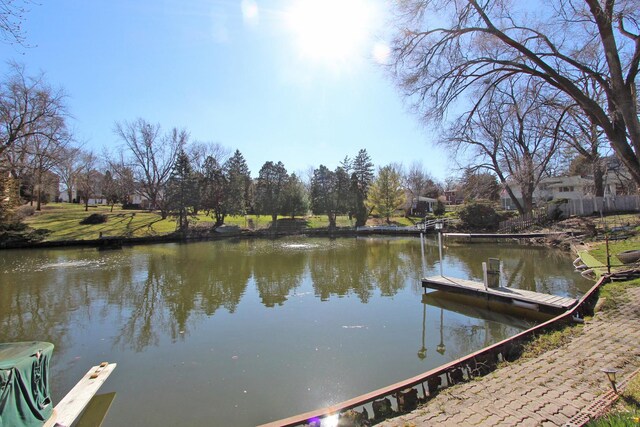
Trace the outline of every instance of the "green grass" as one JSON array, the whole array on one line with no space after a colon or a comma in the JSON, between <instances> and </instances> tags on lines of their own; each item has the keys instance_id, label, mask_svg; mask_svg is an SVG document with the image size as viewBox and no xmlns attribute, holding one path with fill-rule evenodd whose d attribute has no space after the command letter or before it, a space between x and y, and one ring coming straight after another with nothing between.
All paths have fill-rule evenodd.
<instances>
[{"instance_id":1,"label":"green grass","mask_svg":"<svg viewBox=\"0 0 640 427\"><path fill-rule=\"evenodd\" d=\"M88 212L84 212L84 206L73 204L52 203L43 207L42 211L26 219L25 223L35 229L48 229L50 233L46 239L50 241L71 240L86 240L99 238L101 232L103 236L114 236L141 237L167 234L175 231L175 221L168 219L163 220L159 214L145 211L132 211L115 208L112 213L108 207L90 207ZM107 222L102 224L88 225L81 225L80 221L93 213L100 213L107 216Z\"/></svg>"},{"instance_id":2,"label":"green grass","mask_svg":"<svg viewBox=\"0 0 640 427\"><path fill-rule=\"evenodd\" d=\"M51 231L44 240L51 241L78 240L90 240L99 238L101 232L103 236L145 237L165 235L174 232L176 228L176 224L173 218L162 219L159 213L142 210L123 210L117 205L112 212L109 206L91 206L86 213L83 205L63 203L50 203L43 206L42 210L25 219L26 224L35 229L45 229ZM243 229L259 230L271 227L271 216L246 215L248 216L226 216L224 225L237 226ZM329 221L327 215L314 215L298 219L305 219L308 228L316 229L328 227ZM106 223L94 225L81 225L79 221L94 213L100 213L107 217ZM355 217L350 221L347 215L337 216L336 223L337 227L353 227L355 223ZM213 222L212 218L202 213L195 220L195 227L207 227ZM410 219L402 217L393 217L391 223L400 226L411 226L419 219ZM386 224L383 219L370 219L367 225ZM278 216L279 221L290 217Z\"/></svg>"},{"instance_id":3,"label":"green grass","mask_svg":"<svg viewBox=\"0 0 640 427\"><path fill-rule=\"evenodd\" d=\"M599 298L602 298L604 301L601 307L602 310L609 310L617 308L621 304L628 302L629 300L626 290L630 288L640 286L640 279L629 280L631 281L610 282L599 288Z\"/></svg>"},{"instance_id":4,"label":"green grass","mask_svg":"<svg viewBox=\"0 0 640 427\"><path fill-rule=\"evenodd\" d=\"M612 266L620 266L621 262L614 255L627 250L640 249L640 236L634 236L624 240L619 240L609 241L609 245L610 261ZM599 261L606 265L607 259L606 243L601 242L595 247L588 252Z\"/></svg>"},{"instance_id":5,"label":"green grass","mask_svg":"<svg viewBox=\"0 0 640 427\"><path fill-rule=\"evenodd\" d=\"M636 426L640 425L640 376L636 375L634 379L630 381L617 403L608 414L588 423L587 427L622 426Z\"/></svg>"},{"instance_id":6,"label":"green grass","mask_svg":"<svg viewBox=\"0 0 640 427\"><path fill-rule=\"evenodd\" d=\"M558 330L547 332L536 337L524 346L521 356L521 359L526 359L538 357L546 352L560 347L568 343L576 336L582 333L583 325L571 325Z\"/></svg>"},{"instance_id":7,"label":"green grass","mask_svg":"<svg viewBox=\"0 0 640 427\"><path fill-rule=\"evenodd\" d=\"M306 216L308 227L311 228L321 228L328 227L329 223L327 215L312 215L307 217ZM347 215L338 215L336 218L336 227L351 227L355 226L355 216L351 221Z\"/></svg>"}]
</instances>

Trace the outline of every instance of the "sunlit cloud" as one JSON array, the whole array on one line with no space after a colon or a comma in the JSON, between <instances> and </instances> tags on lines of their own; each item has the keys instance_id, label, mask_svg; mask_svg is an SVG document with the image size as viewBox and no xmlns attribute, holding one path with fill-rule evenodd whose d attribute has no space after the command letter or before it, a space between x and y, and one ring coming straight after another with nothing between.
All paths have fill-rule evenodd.
<instances>
[{"instance_id":1,"label":"sunlit cloud","mask_svg":"<svg viewBox=\"0 0 640 427\"><path fill-rule=\"evenodd\" d=\"M241 8L243 20L244 24L250 26L257 26L259 23L259 9L257 3L253 0L241 0Z\"/></svg>"}]
</instances>

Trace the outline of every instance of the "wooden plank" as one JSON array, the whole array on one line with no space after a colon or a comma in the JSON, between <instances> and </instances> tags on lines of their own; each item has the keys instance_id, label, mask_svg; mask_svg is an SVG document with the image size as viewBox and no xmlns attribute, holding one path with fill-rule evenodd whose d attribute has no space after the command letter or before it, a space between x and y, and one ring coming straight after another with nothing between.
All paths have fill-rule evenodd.
<instances>
[{"instance_id":1,"label":"wooden plank","mask_svg":"<svg viewBox=\"0 0 640 427\"><path fill-rule=\"evenodd\" d=\"M452 278L440 276L435 276L423 279L423 287L429 287L446 291L450 291L479 296L486 298L496 298L508 302L515 301L544 306L554 311L562 311L575 304L578 300L546 294L527 290L501 287L499 288L485 288L483 283L464 279Z\"/></svg>"},{"instance_id":2,"label":"wooden plank","mask_svg":"<svg viewBox=\"0 0 640 427\"><path fill-rule=\"evenodd\" d=\"M563 298L561 297L553 296L550 298L545 298L545 303L551 304L560 305L563 300Z\"/></svg>"},{"instance_id":3,"label":"wooden plank","mask_svg":"<svg viewBox=\"0 0 640 427\"><path fill-rule=\"evenodd\" d=\"M75 427L101 427L102 424L107 414L116 395L117 394L114 392L98 395L97 395L92 398L75 425Z\"/></svg>"},{"instance_id":4,"label":"wooden plank","mask_svg":"<svg viewBox=\"0 0 640 427\"><path fill-rule=\"evenodd\" d=\"M548 303L554 303L562 298L554 295L550 295L545 294L538 296L541 302Z\"/></svg>"},{"instance_id":5,"label":"wooden plank","mask_svg":"<svg viewBox=\"0 0 640 427\"><path fill-rule=\"evenodd\" d=\"M56 406L54 410L56 414L55 427L68 427L75 421L99 389L116 367L118 364L103 364L92 367L76 385Z\"/></svg>"},{"instance_id":6,"label":"wooden plank","mask_svg":"<svg viewBox=\"0 0 640 427\"><path fill-rule=\"evenodd\" d=\"M567 300L571 300L567 298L559 296L554 296L550 302L557 304L562 304L566 303Z\"/></svg>"},{"instance_id":7,"label":"wooden plank","mask_svg":"<svg viewBox=\"0 0 640 427\"><path fill-rule=\"evenodd\" d=\"M575 299L565 297L561 303L562 306L565 307L570 307L574 305L576 301Z\"/></svg>"}]
</instances>

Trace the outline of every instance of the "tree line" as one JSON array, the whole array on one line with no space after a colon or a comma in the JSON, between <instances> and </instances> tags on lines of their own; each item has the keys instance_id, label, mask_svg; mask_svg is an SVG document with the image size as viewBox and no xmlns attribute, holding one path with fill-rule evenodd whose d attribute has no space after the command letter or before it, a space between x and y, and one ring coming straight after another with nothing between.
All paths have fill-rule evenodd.
<instances>
[{"instance_id":1,"label":"tree line","mask_svg":"<svg viewBox=\"0 0 640 427\"><path fill-rule=\"evenodd\" d=\"M595 196L603 196L609 154L613 153L637 189L640 184L640 122L637 86L640 67L640 9L634 1L555 0L538 7L522 2L515 5L506 0L466 1L407 0L396 4L397 33L392 45L392 76L426 122L442 125L439 142L458 163L463 175L455 182L448 180L434 196L441 195L444 186L463 188L466 197L496 198L502 188L522 214L530 211L535 204L534 191L545 177L569 173L592 176ZM0 84L0 201L0 216L13 204L26 200L40 208L45 188L60 179L70 199L75 190L86 204L97 189L110 201L127 202L133 193L142 195L153 208L169 215L178 183L183 198L191 192L200 194L180 216L185 218L201 210L213 212L217 223L224 223L224 216L257 211L271 216L304 210L326 213L333 225L337 214L349 214L359 225L370 211L386 217L394 204L402 198L389 196L400 187L411 199L429 192L414 189L410 172L391 164L364 174L359 153L331 170L322 164L305 177L288 173L281 162L267 162L253 180L242 157L222 155L220 146L188 141L188 131L175 128L168 132L142 119L115 124L115 133L124 145L118 152L95 154L73 140L64 91L50 85L42 75L29 76L22 65L12 63L10 73ZM0 26L0 36L21 45L25 39L19 25L26 9L17 4L0 14L11 19ZM427 16L440 16L436 22Z\"/></svg>"},{"instance_id":2,"label":"tree line","mask_svg":"<svg viewBox=\"0 0 640 427\"><path fill-rule=\"evenodd\" d=\"M542 176L536 167L525 168L528 163L493 159L494 173L481 172L482 162L466 168L460 178L441 183L434 179L418 161L406 168L393 163L376 169L365 148L341 160L335 170L322 165L305 172L289 173L281 161L266 161L253 179L243 155L237 150L232 153L220 144L191 141L187 129L172 128L166 131L142 118L115 123L114 132L120 142L116 148L97 154L77 143L70 129L65 92L51 86L41 74L29 76L23 66L13 63L8 77L0 83L0 118L2 142L0 149L0 189L7 197L0 198L0 215L4 215L11 207L26 201L39 210L48 187L63 188L67 201L83 202L87 211L90 200L99 196L113 207L117 203L131 205L136 195L144 199L146 208L159 211L163 217L175 216L179 230L187 228L191 219L202 212L212 216L216 226L222 225L227 216L251 214L268 215L275 221L278 215L297 216L310 212L327 215L331 227L335 226L337 215L347 215L360 227L372 213L389 220L396 210L408 207L421 196L436 199L448 188L457 188L465 199L497 199L502 188L495 177L506 178L497 170L504 165L529 171L529 175L513 172L510 176L523 176L523 182L531 182L531 172L537 171L536 180ZM534 107L521 113L529 127L545 122ZM484 120L489 133L491 114L475 117L477 126L461 125L475 132L484 132ZM505 136L495 140L494 151L509 151ZM546 150L546 163L551 164L554 150ZM451 143L461 137L457 133L450 137ZM528 164L540 164L537 158Z\"/></svg>"},{"instance_id":3,"label":"tree line","mask_svg":"<svg viewBox=\"0 0 640 427\"><path fill-rule=\"evenodd\" d=\"M0 119L2 142L0 149L0 214L6 216L10 208L25 202L32 204L37 211L47 199L46 193L57 193L58 187L63 189L67 201L83 202L87 211L90 200L100 197L113 207L116 203L131 205L136 195L144 201L146 208L159 211L163 218L175 216L178 230L186 230L191 219L203 212L213 218L216 226L222 225L227 216L251 214L268 215L275 221L280 214L292 217L309 213L328 215L330 227L335 227L337 215L349 215L358 226L364 225L371 212L390 220L394 212L404 206L407 199L427 195L436 197L442 193L442 188L418 162L405 173L401 165L387 165L376 170L365 148L360 150L352 157L345 157L334 170L322 165L305 173L290 173L281 161L266 161L253 179L242 152L238 150L232 153L220 144L191 141L187 129L172 128L166 132L159 124L153 124L142 118L114 123L114 133L120 141L117 147L97 154L76 141L70 128L65 91L50 86L42 74L30 77L22 65L13 62L8 78L0 83Z\"/></svg>"}]
</instances>

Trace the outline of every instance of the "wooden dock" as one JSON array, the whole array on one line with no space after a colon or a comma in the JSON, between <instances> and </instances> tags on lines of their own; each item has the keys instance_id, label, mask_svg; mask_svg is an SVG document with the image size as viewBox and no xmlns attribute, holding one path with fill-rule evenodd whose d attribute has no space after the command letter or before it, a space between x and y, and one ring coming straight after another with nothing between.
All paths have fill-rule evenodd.
<instances>
[{"instance_id":1,"label":"wooden dock","mask_svg":"<svg viewBox=\"0 0 640 427\"><path fill-rule=\"evenodd\" d=\"M464 295L472 296L492 301L508 303L521 308L537 311L554 315L561 314L573 307L578 302L576 299L545 294L526 290L505 287L489 288L485 288L484 283L463 279L440 276L435 276L422 279L422 287L429 288Z\"/></svg>"},{"instance_id":2,"label":"wooden dock","mask_svg":"<svg viewBox=\"0 0 640 427\"><path fill-rule=\"evenodd\" d=\"M517 241L523 239L541 238L565 235L569 234L565 232L541 232L539 233L444 233L442 234L448 243L480 243L501 242L505 240Z\"/></svg>"},{"instance_id":3,"label":"wooden dock","mask_svg":"<svg viewBox=\"0 0 640 427\"><path fill-rule=\"evenodd\" d=\"M546 321L554 317L553 315L536 311L527 310L506 302L493 301L468 295L464 295L443 291L434 291L423 294L422 302L435 307L441 308L448 311L458 313L468 317L512 325L524 330L528 329L537 323Z\"/></svg>"},{"instance_id":4,"label":"wooden dock","mask_svg":"<svg viewBox=\"0 0 640 427\"><path fill-rule=\"evenodd\" d=\"M110 364L104 361L102 364L92 367L68 394L55 406L53 416L44 423L43 427L68 427L72 425L90 403L99 389L116 367L116 363ZM108 402L94 405L103 406L102 411L104 411L102 418L105 416L115 394L109 396ZM102 420L97 421L92 421L84 425L90 425L99 426Z\"/></svg>"}]
</instances>

